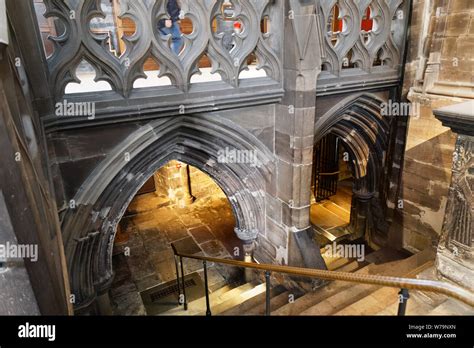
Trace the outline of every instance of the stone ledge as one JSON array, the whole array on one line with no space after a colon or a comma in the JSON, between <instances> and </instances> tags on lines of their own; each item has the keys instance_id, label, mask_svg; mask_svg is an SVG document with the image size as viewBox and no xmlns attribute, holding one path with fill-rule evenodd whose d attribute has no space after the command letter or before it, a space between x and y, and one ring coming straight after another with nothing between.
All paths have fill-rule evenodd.
<instances>
[{"instance_id":1,"label":"stone ledge","mask_svg":"<svg viewBox=\"0 0 474 348\"><path fill-rule=\"evenodd\" d=\"M199 113L240 108L259 105L280 103L284 93L280 84L268 78L259 78L257 79L243 80L241 87L235 89L224 82L201 83L195 86L185 94L173 86L155 87L134 91L129 99L124 99L113 91L97 93L87 93L66 95L59 103L94 103L95 109L94 119L78 116L67 116L59 117L53 114L42 116L42 121L47 133L67 129L85 128L100 125L121 123L153 119L170 116L189 115Z\"/></svg>"},{"instance_id":2,"label":"stone ledge","mask_svg":"<svg viewBox=\"0 0 474 348\"><path fill-rule=\"evenodd\" d=\"M433 110L435 117L442 122L443 126L450 127L454 133L467 135L474 136L474 100L469 101L440 108Z\"/></svg>"}]
</instances>

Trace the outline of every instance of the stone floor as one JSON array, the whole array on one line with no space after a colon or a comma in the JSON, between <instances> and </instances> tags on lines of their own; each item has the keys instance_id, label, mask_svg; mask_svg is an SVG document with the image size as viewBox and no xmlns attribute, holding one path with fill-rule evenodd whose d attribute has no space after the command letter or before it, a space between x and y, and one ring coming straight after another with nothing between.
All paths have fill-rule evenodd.
<instances>
[{"instance_id":1,"label":"stone floor","mask_svg":"<svg viewBox=\"0 0 474 348\"><path fill-rule=\"evenodd\" d=\"M177 249L183 253L221 258L231 258L242 259L241 255L235 257L234 253L235 249L242 250L242 244L233 231L235 222L230 205L225 196L216 196L198 200L186 207L168 206L158 205L153 206L157 201L151 195L149 201L140 197L141 204L150 204L149 210L142 206L139 213L126 216L121 220L121 226L126 236L125 241L115 247L113 262L116 276L111 289L111 297L115 315L146 315L145 309L141 300L139 292L169 281L176 279L174 257L170 243L174 243ZM211 289L220 287L227 282L233 282L239 276L239 272L229 267L209 264L209 282ZM186 274L198 272L202 275L202 262L186 258L183 263Z\"/></svg>"}]
</instances>

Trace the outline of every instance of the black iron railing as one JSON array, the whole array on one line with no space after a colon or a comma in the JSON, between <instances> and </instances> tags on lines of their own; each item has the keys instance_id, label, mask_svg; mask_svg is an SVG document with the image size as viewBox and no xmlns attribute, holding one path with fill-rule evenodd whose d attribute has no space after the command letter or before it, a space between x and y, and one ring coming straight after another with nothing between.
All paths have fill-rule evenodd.
<instances>
[{"instance_id":1,"label":"black iron railing","mask_svg":"<svg viewBox=\"0 0 474 348\"><path fill-rule=\"evenodd\" d=\"M266 287L266 302L265 314L270 316L271 310L270 302L271 288L271 272L281 273L290 275L331 280L337 280L363 284L367 284L399 288L399 300L398 315L405 315L407 303L409 296L409 289L426 291L440 293L452 297L469 305L474 307L474 294L463 288L447 283L438 281L398 277L342 272L267 264L261 264L227 259L223 259L180 253L172 243L171 245L175 258L178 289L181 289L178 296L178 303L184 306L184 310L188 310L184 281L183 258L188 258L202 261L204 269L206 305L206 315L210 316L211 314L207 273L207 262L212 262L253 269L262 270L265 272ZM181 270L180 274L178 271L179 267Z\"/></svg>"}]
</instances>

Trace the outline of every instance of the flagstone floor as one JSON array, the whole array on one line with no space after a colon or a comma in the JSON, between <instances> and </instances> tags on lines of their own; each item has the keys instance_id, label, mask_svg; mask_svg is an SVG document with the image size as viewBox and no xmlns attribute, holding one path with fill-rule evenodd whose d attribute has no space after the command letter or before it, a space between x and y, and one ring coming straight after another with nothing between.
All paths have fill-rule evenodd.
<instances>
[{"instance_id":1,"label":"flagstone floor","mask_svg":"<svg viewBox=\"0 0 474 348\"><path fill-rule=\"evenodd\" d=\"M115 246L114 251L113 263L116 274L110 293L115 315L147 315L140 297L140 292L163 283L176 279L174 257L170 243L174 243L178 250L184 253L196 255L204 255L213 257L243 259L242 253L234 256L235 248L242 251L242 244L233 231L235 220L229 202L225 197L216 195L205 199L198 199L189 206L182 208L175 206L164 206L162 200L157 206L154 193L150 193L150 200L140 198L141 205L149 204L149 207L142 207L137 214L125 216L120 223L127 237L125 242ZM218 288L226 283L238 281L241 274L241 270L221 265L209 264L209 284L211 289ZM184 259L183 265L186 274L197 272L202 276L203 270L202 262L190 259Z\"/></svg>"}]
</instances>

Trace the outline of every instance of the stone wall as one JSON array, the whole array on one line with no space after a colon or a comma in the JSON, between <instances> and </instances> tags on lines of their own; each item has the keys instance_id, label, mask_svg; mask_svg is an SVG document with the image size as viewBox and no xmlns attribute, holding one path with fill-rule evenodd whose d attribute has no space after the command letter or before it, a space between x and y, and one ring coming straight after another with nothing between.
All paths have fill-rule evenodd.
<instances>
[{"instance_id":1,"label":"stone wall","mask_svg":"<svg viewBox=\"0 0 474 348\"><path fill-rule=\"evenodd\" d=\"M225 195L218 185L206 174L198 169L190 165L190 174L191 190L191 194L197 199L202 200L206 200L212 197L225 197Z\"/></svg>"},{"instance_id":2,"label":"stone wall","mask_svg":"<svg viewBox=\"0 0 474 348\"><path fill-rule=\"evenodd\" d=\"M449 129L442 126L440 122L436 120L432 113L432 108L444 100L421 107L420 118L410 120L404 163L402 195L403 199L403 225L404 247L413 251L422 250L427 247L436 245L440 234L447 200L447 196L451 175L451 165L455 136ZM449 99L443 101L449 103Z\"/></svg>"},{"instance_id":3,"label":"stone wall","mask_svg":"<svg viewBox=\"0 0 474 348\"><path fill-rule=\"evenodd\" d=\"M0 315L65 315L73 313L69 295L68 276L64 266L64 253L54 199L53 188L48 176L46 152L41 124L34 104L35 92L30 89L30 81L22 64L15 66L15 60L23 62L26 53L20 51L16 35L22 26L17 26L18 14L8 8L8 24L4 6L0 6L0 30L9 27L14 27L10 33L0 32L0 149L0 245L1 249L0 264Z\"/></svg>"},{"instance_id":4,"label":"stone wall","mask_svg":"<svg viewBox=\"0 0 474 348\"><path fill-rule=\"evenodd\" d=\"M413 10L411 31L403 90L404 95L411 101L413 106L419 105L419 112L410 116L403 170L403 183L400 194L403 201L398 204L401 221L399 228L403 228L403 246L407 249L414 251L437 245L441 231L451 176L452 156L456 137L449 128L444 127L433 115L432 110L444 106L458 103L474 97L472 90L472 68L473 64L472 49L474 37L474 26L472 18L474 2L467 0L446 0L424 1L413 2Z\"/></svg>"},{"instance_id":5,"label":"stone wall","mask_svg":"<svg viewBox=\"0 0 474 348\"><path fill-rule=\"evenodd\" d=\"M441 49L439 80L435 83L440 88L444 85L447 94L453 93L449 88L450 84L458 85L460 89L469 89L468 84L472 84L472 74L474 67L474 60L473 56L474 46L474 28L473 17L474 3L469 0L450 0L447 7L440 9L440 20L446 14L446 23L440 23L436 38L433 43L433 49ZM462 93L464 96L472 98L472 94L470 95Z\"/></svg>"},{"instance_id":6,"label":"stone wall","mask_svg":"<svg viewBox=\"0 0 474 348\"><path fill-rule=\"evenodd\" d=\"M142 208L148 208L152 209L156 208L158 202L159 206L172 205L176 205L182 207L192 203L197 199L205 201L214 198L225 198L226 196L222 190L211 177L197 168L174 160L172 160L156 171L153 177L155 185L155 191L141 195L137 195L130 204L130 208L135 211L139 204ZM151 204L144 202L149 200Z\"/></svg>"}]
</instances>

